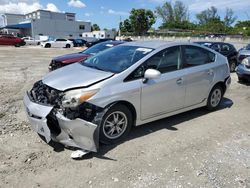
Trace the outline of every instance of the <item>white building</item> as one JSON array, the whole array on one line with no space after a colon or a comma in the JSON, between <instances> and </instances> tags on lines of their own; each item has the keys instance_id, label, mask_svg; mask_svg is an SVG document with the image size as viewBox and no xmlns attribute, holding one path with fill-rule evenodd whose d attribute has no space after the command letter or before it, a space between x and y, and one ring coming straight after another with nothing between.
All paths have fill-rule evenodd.
<instances>
[{"instance_id":1,"label":"white building","mask_svg":"<svg viewBox=\"0 0 250 188\"><path fill-rule=\"evenodd\" d=\"M24 15L20 14L2 14L3 22L2 24L4 32L9 33L13 33L17 34L21 36L30 36L34 37L39 35L42 36L65 37L81 37L83 32L91 32L91 22L79 21L75 21L75 13L65 13L53 12L45 10L38 10Z\"/></svg>"},{"instance_id":2,"label":"white building","mask_svg":"<svg viewBox=\"0 0 250 188\"><path fill-rule=\"evenodd\" d=\"M84 32L82 33L82 37L93 37L98 39L102 39L106 38L115 39L116 35L116 31L110 30L102 30L104 31L100 31Z\"/></svg>"}]
</instances>

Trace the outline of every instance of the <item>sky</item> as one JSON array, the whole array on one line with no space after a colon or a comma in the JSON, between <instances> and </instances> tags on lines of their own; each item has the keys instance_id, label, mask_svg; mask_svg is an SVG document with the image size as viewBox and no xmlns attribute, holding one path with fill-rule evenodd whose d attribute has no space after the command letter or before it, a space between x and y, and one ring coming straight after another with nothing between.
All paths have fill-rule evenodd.
<instances>
[{"instance_id":1,"label":"sky","mask_svg":"<svg viewBox=\"0 0 250 188\"><path fill-rule=\"evenodd\" d=\"M76 13L77 20L90 21L99 25L101 29L107 28L110 29L114 28L118 28L120 20L128 18L130 10L133 8L140 8L151 9L153 12L157 6L161 6L167 0L0 0L0 14L5 13L19 13L23 14L28 13L34 11L38 9L44 9L56 12L72 12ZM181 0L188 8L191 21L195 21L195 15L201 11L210 7L215 6L218 10L219 15L223 18L226 8L232 8L239 21L240 20L250 20L250 0ZM153 27L157 28L161 23L161 19L158 18L156 22ZM175 0L171 0L171 2L175 2Z\"/></svg>"}]
</instances>

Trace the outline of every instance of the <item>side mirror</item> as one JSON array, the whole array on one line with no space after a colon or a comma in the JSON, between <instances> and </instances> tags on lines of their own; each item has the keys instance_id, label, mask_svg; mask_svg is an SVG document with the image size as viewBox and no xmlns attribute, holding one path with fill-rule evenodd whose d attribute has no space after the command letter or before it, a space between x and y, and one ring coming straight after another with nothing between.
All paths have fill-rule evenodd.
<instances>
[{"instance_id":1,"label":"side mirror","mask_svg":"<svg viewBox=\"0 0 250 188\"><path fill-rule=\"evenodd\" d=\"M161 76L161 72L157 71L159 70L153 69L148 69L145 71L144 78L147 79L159 79Z\"/></svg>"}]
</instances>

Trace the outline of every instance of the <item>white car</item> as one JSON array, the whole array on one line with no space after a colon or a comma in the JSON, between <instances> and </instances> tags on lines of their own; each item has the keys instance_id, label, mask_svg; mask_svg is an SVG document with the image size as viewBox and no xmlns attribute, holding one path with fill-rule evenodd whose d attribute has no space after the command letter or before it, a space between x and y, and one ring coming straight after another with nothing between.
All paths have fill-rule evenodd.
<instances>
[{"instance_id":1,"label":"white car","mask_svg":"<svg viewBox=\"0 0 250 188\"><path fill-rule=\"evenodd\" d=\"M41 45L42 47L47 48L54 47L63 48L61 47L69 48L73 47L73 42L69 40L60 38L59 38L57 39L56 39L53 41L42 42Z\"/></svg>"},{"instance_id":2,"label":"white car","mask_svg":"<svg viewBox=\"0 0 250 188\"><path fill-rule=\"evenodd\" d=\"M30 37L23 37L22 39L25 41L26 45L40 45L42 41L43 42L46 40L38 40L34 38Z\"/></svg>"}]
</instances>

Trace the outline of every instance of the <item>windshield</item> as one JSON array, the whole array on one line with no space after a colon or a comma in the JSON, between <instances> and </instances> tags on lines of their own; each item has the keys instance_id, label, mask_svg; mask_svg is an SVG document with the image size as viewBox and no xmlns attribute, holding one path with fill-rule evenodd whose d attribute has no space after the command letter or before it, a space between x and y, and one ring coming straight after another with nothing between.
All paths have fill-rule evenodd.
<instances>
[{"instance_id":1,"label":"windshield","mask_svg":"<svg viewBox=\"0 0 250 188\"><path fill-rule=\"evenodd\" d=\"M93 55L97 54L97 53L105 50L114 46L114 44L110 43L100 43L98 44L97 44L93 46L82 52L81 53L89 54Z\"/></svg>"},{"instance_id":2,"label":"windshield","mask_svg":"<svg viewBox=\"0 0 250 188\"><path fill-rule=\"evenodd\" d=\"M83 61L82 65L90 67L101 70L115 73L119 73L123 71L141 59L152 51L153 49L135 46L116 46L116 47L109 49L98 54L88 59L84 62Z\"/></svg>"}]
</instances>

